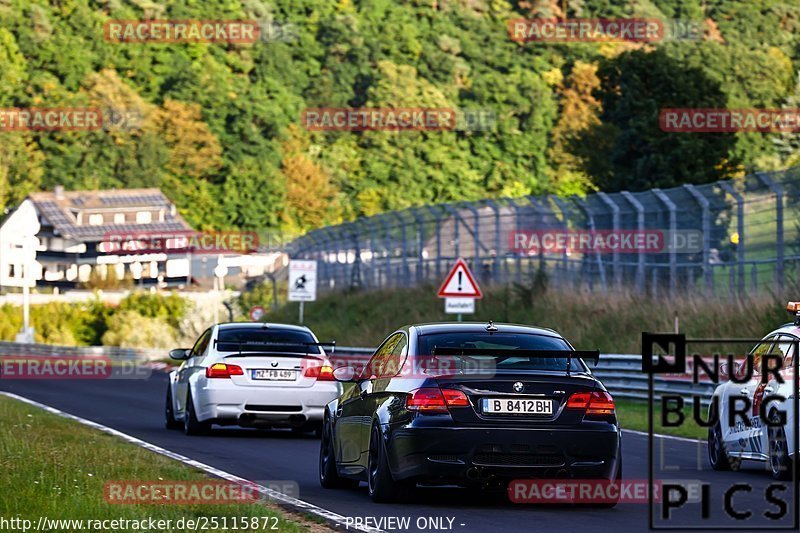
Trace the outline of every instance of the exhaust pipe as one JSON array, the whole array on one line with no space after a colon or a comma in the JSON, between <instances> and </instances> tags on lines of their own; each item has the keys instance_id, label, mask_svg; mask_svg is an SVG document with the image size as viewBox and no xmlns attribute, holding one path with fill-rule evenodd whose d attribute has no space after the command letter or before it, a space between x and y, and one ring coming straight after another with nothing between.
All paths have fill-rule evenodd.
<instances>
[{"instance_id":1,"label":"exhaust pipe","mask_svg":"<svg viewBox=\"0 0 800 533\"><path fill-rule=\"evenodd\" d=\"M289 417L290 425L294 428L298 428L303 426L307 420L305 415L293 415Z\"/></svg>"},{"instance_id":2,"label":"exhaust pipe","mask_svg":"<svg viewBox=\"0 0 800 533\"><path fill-rule=\"evenodd\" d=\"M466 475L467 479L474 481L480 479L481 475L481 471L479 469L475 467L471 467L466 471Z\"/></svg>"}]
</instances>

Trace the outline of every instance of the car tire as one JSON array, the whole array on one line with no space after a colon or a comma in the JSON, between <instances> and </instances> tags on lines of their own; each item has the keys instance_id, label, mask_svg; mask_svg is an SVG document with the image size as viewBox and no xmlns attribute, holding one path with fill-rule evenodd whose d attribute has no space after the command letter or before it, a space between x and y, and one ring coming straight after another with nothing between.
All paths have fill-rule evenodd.
<instances>
[{"instance_id":1,"label":"car tire","mask_svg":"<svg viewBox=\"0 0 800 533\"><path fill-rule=\"evenodd\" d=\"M730 457L727 453L724 442L722 438L721 426L718 419L715 424L708 429L707 446L708 456L710 464L713 470L720 471L737 471L741 463L741 459Z\"/></svg>"},{"instance_id":2,"label":"car tire","mask_svg":"<svg viewBox=\"0 0 800 533\"><path fill-rule=\"evenodd\" d=\"M620 493L623 479L622 460L621 452L618 457L617 469L614 481L617 485L618 489L616 493L616 499L608 502L601 505L602 508L614 508L619 502Z\"/></svg>"},{"instance_id":3,"label":"car tire","mask_svg":"<svg viewBox=\"0 0 800 533\"><path fill-rule=\"evenodd\" d=\"M388 459L381 435L377 425L373 425L370 435L367 474L369 495L375 503L392 503L400 500L402 496L408 496L416 484L409 481L397 481L393 479L389 467Z\"/></svg>"},{"instance_id":4,"label":"car tire","mask_svg":"<svg viewBox=\"0 0 800 533\"><path fill-rule=\"evenodd\" d=\"M793 467L793 461L789 455L788 450L788 444L784 427L781 425L776 427L769 426L767 427L769 438L769 461L771 474L774 479L783 481L792 479ZM773 411L770 415L770 422L779 422L777 412Z\"/></svg>"},{"instance_id":5,"label":"car tire","mask_svg":"<svg viewBox=\"0 0 800 533\"><path fill-rule=\"evenodd\" d=\"M320 443L319 466L319 476L320 484L323 488L330 489L354 489L358 487L359 483L357 480L339 477L337 470L333 442L332 428L329 423L323 423L322 430L322 438Z\"/></svg>"},{"instance_id":6,"label":"car tire","mask_svg":"<svg viewBox=\"0 0 800 533\"><path fill-rule=\"evenodd\" d=\"M194 436L207 434L212 424L205 422L200 422L197 418L193 403L191 389L187 389L187 393L186 406L184 418L184 431L186 435Z\"/></svg>"},{"instance_id":7,"label":"car tire","mask_svg":"<svg viewBox=\"0 0 800 533\"><path fill-rule=\"evenodd\" d=\"M172 398L171 386L168 383L166 395L165 416L165 425L166 429L180 429L184 426L181 422L176 420L174 416L174 410Z\"/></svg>"},{"instance_id":8,"label":"car tire","mask_svg":"<svg viewBox=\"0 0 800 533\"><path fill-rule=\"evenodd\" d=\"M622 468L622 462L621 447L618 456L617 469L613 481L616 482L618 489L616 493L617 497L615 500L596 504L589 504L589 507L599 509L610 509L618 506L623 477Z\"/></svg>"}]
</instances>

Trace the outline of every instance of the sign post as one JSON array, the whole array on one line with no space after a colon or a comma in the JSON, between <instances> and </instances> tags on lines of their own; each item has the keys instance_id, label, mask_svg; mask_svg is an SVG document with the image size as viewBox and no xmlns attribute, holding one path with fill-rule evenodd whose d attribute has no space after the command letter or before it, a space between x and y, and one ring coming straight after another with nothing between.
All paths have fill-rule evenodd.
<instances>
[{"instance_id":1,"label":"sign post","mask_svg":"<svg viewBox=\"0 0 800 533\"><path fill-rule=\"evenodd\" d=\"M224 292L224 278L228 272L228 267L221 262L221 255L214 270L216 294L214 300L214 322L216 325L219 321L219 303L216 299Z\"/></svg>"},{"instance_id":2,"label":"sign post","mask_svg":"<svg viewBox=\"0 0 800 533\"><path fill-rule=\"evenodd\" d=\"M302 326L304 319L304 303L308 301L316 301L317 277L317 262L313 260L290 260L289 265L288 294L288 301L299 301L299 322Z\"/></svg>"},{"instance_id":3,"label":"sign post","mask_svg":"<svg viewBox=\"0 0 800 533\"><path fill-rule=\"evenodd\" d=\"M475 300L483 297L482 293L478 285L467 264L463 258L458 258L445 279L437 294L438 297L445 298L445 313L452 314L457 314L457 320L462 322L462 314L467 313L471 314L475 312Z\"/></svg>"},{"instance_id":4,"label":"sign post","mask_svg":"<svg viewBox=\"0 0 800 533\"><path fill-rule=\"evenodd\" d=\"M22 329L16 336L16 342L25 343L34 343L34 329L30 325L30 289L36 285L34 272L36 257L36 247L38 244L38 240L35 236L27 237L22 237L22 244L20 252L23 258L21 266L21 284L23 292L23 325Z\"/></svg>"}]
</instances>

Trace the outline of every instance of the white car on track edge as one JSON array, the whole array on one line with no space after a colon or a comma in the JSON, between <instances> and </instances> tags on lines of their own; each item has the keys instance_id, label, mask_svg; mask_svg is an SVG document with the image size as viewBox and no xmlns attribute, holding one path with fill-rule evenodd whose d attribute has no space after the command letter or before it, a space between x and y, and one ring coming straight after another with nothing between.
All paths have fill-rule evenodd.
<instances>
[{"instance_id":1,"label":"white car on track edge","mask_svg":"<svg viewBox=\"0 0 800 533\"><path fill-rule=\"evenodd\" d=\"M170 372L165 405L166 427L172 429L183 428L188 435L205 434L213 424L225 426L232 425L261 428L274 427L289 427L296 431L320 431L325 406L342 393L342 385L333 379L331 365L322 346L308 327L281 324L237 322L214 325L201 334L193 348L171 350L170 357L183 361L179 368Z\"/></svg>"},{"instance_id":2,"label":"white car on track edge","mask_svg":"<svg viewBox=\"0 0 800 533\"><path fill-rule=\"evenodd\" d=\"M710 464L714 470L738 470L743 459L766 462L773 477L780 480L791 479L797 463L796 407L797 397L796 383L794 375L797 355L796 350L800 337L800 302L790 302L786 309L797 315L794 323L786 324L765 336L747 355L753 361L750 379L746 381L746 365L738 364L739 383L729 380L717 386L708 412L711 417L713 409L718 409L718 419L708 432L708 453ZM773 367L762 379L762 361L768 355L773 361L782 361L782 368ZM746 417L735 416L732 424L729 415L732 409L742 409L747 406Z\"/></svg>"}]
</instances>

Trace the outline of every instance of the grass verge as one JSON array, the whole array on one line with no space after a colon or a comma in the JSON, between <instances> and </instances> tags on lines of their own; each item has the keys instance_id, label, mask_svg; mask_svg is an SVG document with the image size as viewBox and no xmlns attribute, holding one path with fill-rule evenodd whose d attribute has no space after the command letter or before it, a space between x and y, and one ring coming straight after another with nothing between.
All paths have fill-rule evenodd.
<instances>
[{"instance_id":1,"label":"grass verge","mask_svg":"<svg viewBox=\"0 0 800 533\"><path fill-rule=\"evenodd\" d=\"M646 432L648 431L648 404L642 401L628 400L615 398L617 416L622 428ZM692 418L691 407L684 409L685 420L680 427L662 426L659 403L654 410L654 433L706 440L708 429L698 425ZM672 414L670 420L674 418Z\"/></svg>"},{"instance_id":2,"label":"grass verge","mask_svg":"<svg viewBox=\"0 0 800 533\"><path fill-rule=\"evenodd\" d=\"M690 338L760 338L789 319L785 309L786 300L778 296L747 297L740 300L709 299L700 294L671 299L653 299L646 295L630 293L614 293L608 294L546 290L545 282L486 288L483 300L476 302L476 314L466 316L465 320L521 323L554 328L579 349L598 349L606 353L641 353L641 331L674 332L674 318L678 317L680 331ZM324 341L335 340L343 346L376 346L390 333L403 324L454 320L454 315L445 315L443 301L435 296L436 289L433 285L414 288L332 293L305 305L305 323ZM266 320L274 322L297 323L299 305L294 301L268 313Z\"/></svg>"},{"instance_id":3,"label":"grass verge","mask_svg":"<svg viewBox=\"0 0 800 533\"><path fill-rule=\"evenodd\" d=\"M175 527L180 519L210 519L215 516L221 526L227 517L228 531L236 517L240 526L245 518L258 518L258 529L239 529L245 531L261 531L265 523L286 532L324 531L328 529L306 517L289 513L269 503L206 504L193 505L111 504L104 499L105 484L110 481L199 481L212 479L200 472L167 458L80 424L10 398L0 396L0 469L3 481L0 493L0 517L28 519L35 525L41 516L52 519L117 520L171 519L173 527L163 528L164 531L183 531L187 528ZM75 525L53 524L47 529L54 531L78 530ZM207 531L222 531L221 527Z\"/></svg>"}]
</instances>

